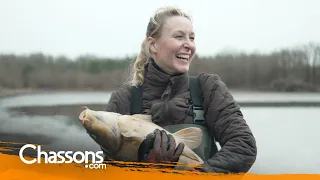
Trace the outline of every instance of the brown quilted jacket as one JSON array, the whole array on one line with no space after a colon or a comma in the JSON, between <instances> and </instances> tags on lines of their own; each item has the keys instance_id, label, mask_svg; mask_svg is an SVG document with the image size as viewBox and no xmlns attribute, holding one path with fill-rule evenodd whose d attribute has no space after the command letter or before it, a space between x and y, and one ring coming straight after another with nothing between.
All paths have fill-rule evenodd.
<instances>
[{"instance_id":1,"label":"brown quilted jacket","mask_svg":"<svg viewBox=\"0 0 320 180\"><path fill-rule=\"evenodd\" d=\"M257 149L255 139L251 131L243 117L240 107L229 92L226 86L221 80L218 75L212 74L202 73L198 75L200 81L201 91L203 99L205 116L208 127L215 139L221 145L221 149L211 158L204 163L202 171L222 173L230 173L247 172L252 166L256 159ZM145 66L145 81L143 85L143 113L152 115L153 122L161 126L183 123L192 123L192 115L189 100L190 100L188 75L187 73L171 76L165 73L156 65L152 59L149 59ZM130 91L129 87L123 87L112 93L111 97L107 105L106 110L123 114L130 114Z\"/></svg>"}]
</instances>

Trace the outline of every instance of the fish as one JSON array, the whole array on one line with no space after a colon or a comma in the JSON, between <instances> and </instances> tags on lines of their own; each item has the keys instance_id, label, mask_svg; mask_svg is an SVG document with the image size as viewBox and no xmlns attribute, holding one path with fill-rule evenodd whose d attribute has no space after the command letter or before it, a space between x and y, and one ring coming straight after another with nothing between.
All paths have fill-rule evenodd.
<instances>
[{"instance_id":1,"label":"fish","mask_svg":"<svg viewBox=\"0 0 320 180\"><path fill-rule=\"evenodd\" d=\"M83 126L90 135L100 146L104 150L107 157L117 161L130 162L138 162L138 150L140 145L149 133L153 133L155 129L164 130L168 135L171 134L174 138L176 142L176 148L181 141L185 144L183 151L179 158L177 164L188 165L200 165L204 162L193 150L201 144L202 138L202 129L195 127L190 127L182 129L174 133L168 131L152 122L151 115L142 114L124 115L118 113L105 111L98 111L92 110L85 106L84 109L79 116L79 120Z\"/></svg>"}]
</instances>

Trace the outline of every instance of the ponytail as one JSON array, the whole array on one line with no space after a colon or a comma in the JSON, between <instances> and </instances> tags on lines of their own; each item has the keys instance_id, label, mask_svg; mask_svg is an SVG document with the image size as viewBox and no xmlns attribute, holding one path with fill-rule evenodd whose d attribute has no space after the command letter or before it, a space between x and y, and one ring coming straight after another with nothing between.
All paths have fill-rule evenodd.
<instances>
[{"instance_id":1,"label":"ponytail","mask_svg":"<svg viewBox=\"0 0 320 180\"><path fill-rule=\"evenodd\" d=\"M144 66L150 55L148 46L147 45L147 39L145 38L142 43L141 46L141 50L139 55L137 56L132 68L132 80L130 81L130 85L135 86L142 85L144 80Z\"/></svg>"}]
</instances>

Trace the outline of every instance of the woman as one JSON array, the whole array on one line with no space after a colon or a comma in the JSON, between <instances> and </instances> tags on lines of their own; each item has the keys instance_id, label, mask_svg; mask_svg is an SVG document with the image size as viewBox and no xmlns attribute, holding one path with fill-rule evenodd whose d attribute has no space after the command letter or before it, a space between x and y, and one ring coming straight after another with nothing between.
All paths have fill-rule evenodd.
<instances>
[{"instance_id":1,"label":"woman","mask_svg":"<svg viewBox=\"0 0 320 180\"><path fill-rule=\"evenodd\" d=\"M142 101L140 114L151 114L153 122L163 127L169 128L178 125L194 125L192 109L192 101L190 101L189 81L188 70L193 57L196 51L195 36L191 18L187 14L176 8L160 8L156 13L149 21L147 28L146 36L142 44L140 53L133 64L132 73L132 78L126 85L115 92L113 92L107 106L106 111L116 112L123 114L132 114L132 110L131 106L132 100L131 93L132 87L140 87L142 91ZM247 172L255 161L257 152L255 139L250 129L243 118L242 112L225 85L220 79L218 75L213 74L201 73L198 77L203 102L205 126L208 130L210 140L206 142L214 142L210 139L213 139L220 143L221 148L218 152L214 147L210 149L211 153L209 157L205 155L205 163L197 170L205 172L230 173ZM150 134L140 146L139 155L141 161L158 163L166 161L177 162L184 146L181 142L175 150L175 141L173 137L168 135L162 131L157 130L152 134Z\"/></svg>"}]
</instances>

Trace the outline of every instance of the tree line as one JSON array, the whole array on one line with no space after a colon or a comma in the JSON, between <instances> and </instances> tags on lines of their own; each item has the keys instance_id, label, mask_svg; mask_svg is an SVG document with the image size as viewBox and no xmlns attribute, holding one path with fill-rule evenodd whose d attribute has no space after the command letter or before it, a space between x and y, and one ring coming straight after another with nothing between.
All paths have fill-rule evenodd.
<instances>
[{"instance_id":1,"label":"tree line","mask_svg":"<svg viewBox=\"0 0 320 180\"><path fill-rule=\"evenodd\" d=\"M196 75L202 72L213 73L218 74L229 88L237 89L277 91L315 91L319 90L320 82L320 44L314 43L308 43L294 47L285 48L268 53L222 52L212 56L201 56L196 54L191 64L189 74ZM129 56L121 58L114 58L98 57L91 55L83 55L73 59L63 56L56 56L46 55L42 53L34 53L26 55L6 54L0 54L0 88L15 89L25 88L59 90L112 90L121 86L128 77L129 66L135 58L134 56Z\"/></svg>"}]
</instances>

